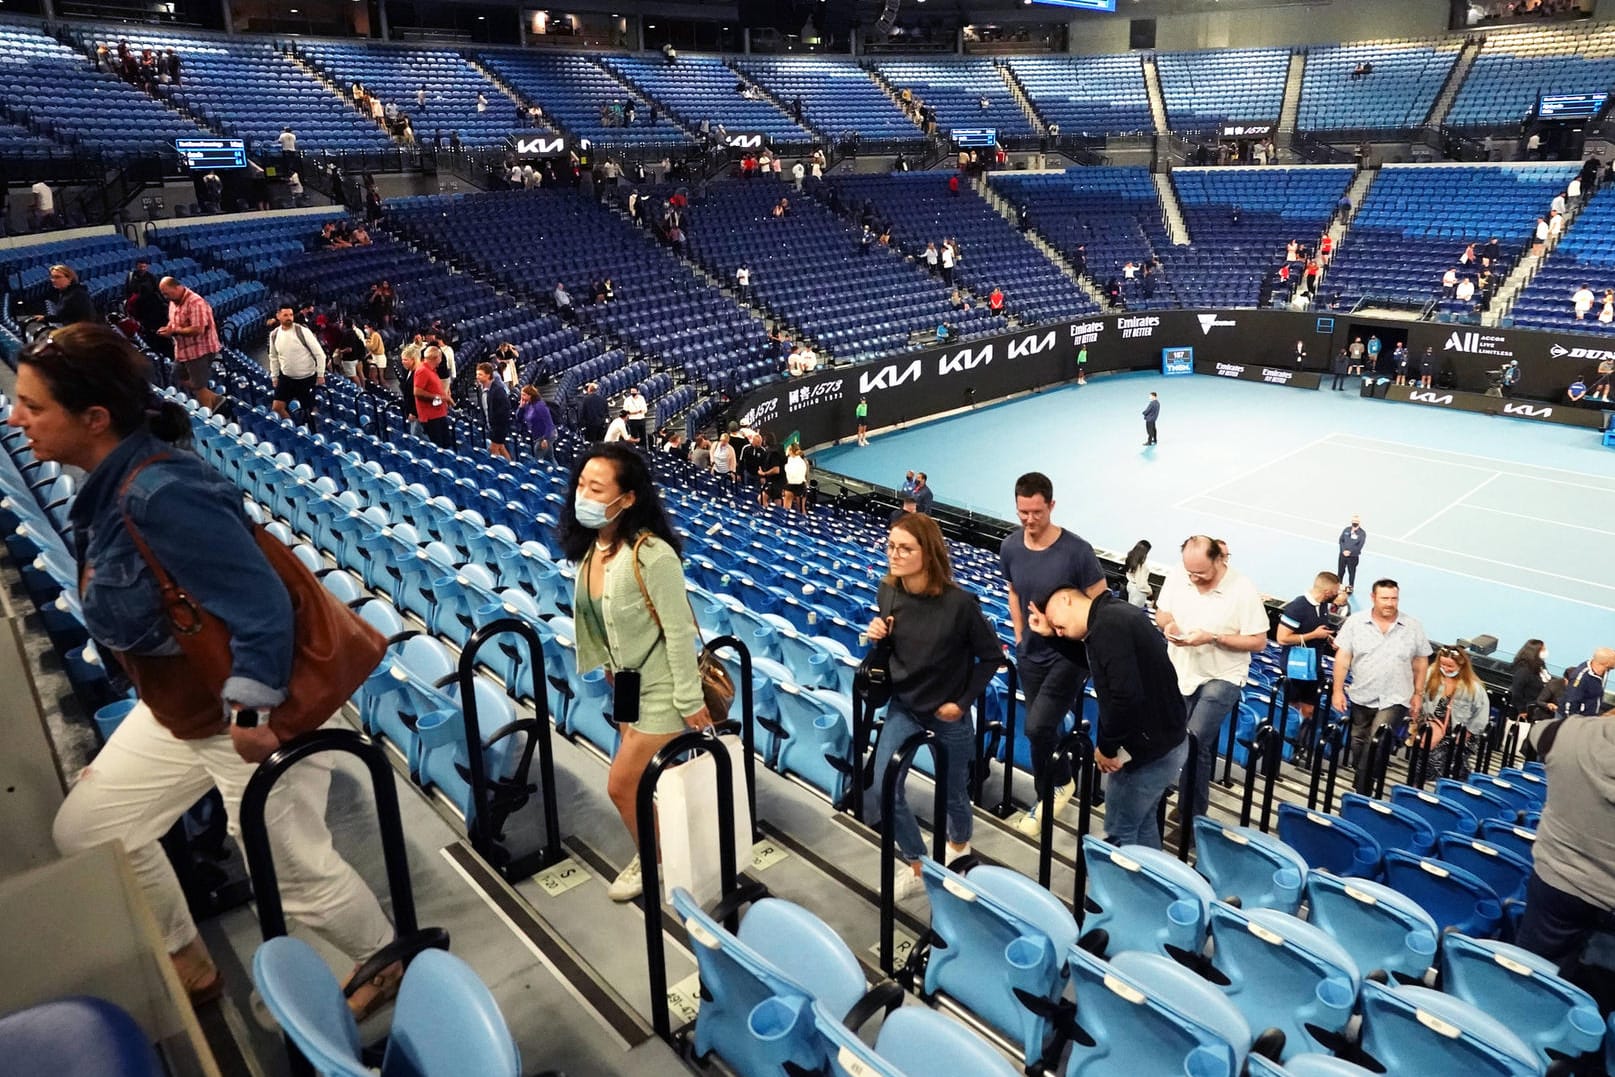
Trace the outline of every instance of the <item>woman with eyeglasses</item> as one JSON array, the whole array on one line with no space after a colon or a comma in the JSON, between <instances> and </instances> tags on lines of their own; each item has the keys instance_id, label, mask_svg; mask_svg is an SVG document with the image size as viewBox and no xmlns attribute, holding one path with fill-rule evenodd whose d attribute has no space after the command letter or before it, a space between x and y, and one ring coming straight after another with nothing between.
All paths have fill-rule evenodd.
<instances>
[{"instance_id":1,"label":"woman with eyeglasses","mask_svg":"<svg viewBox=\"0 0 1615 1077\"><path fill-rule=\"evenodd\" d=\"M52 331L20 354L15 404L7 424L23 431L35 456L88 471L69 513L83 582L80 595L84 624L104 655L157 657L181 654L152 566L159 564L192 601L228 628L232 666L216 710L203 718L155 713L144 701L135 706L79 778L56 815L52 836L64 856L113 840L121 841L153 910L182 985L196 1004L217 997L223 985L159 839L196 801L216 786L222 796L233 834L242 794L260 762L280 747L275 708L285 699L294 650L292 605L285 587L259 548L242 509L241 491L178 443L190 440L190 420L183 408L152 396L147 360L117 332L104 325L80 324ZM269 797L266 819L285 909L360 963L394 940L394 931L375 896L334 847L324 819L332 767L311 759L291 769ZM348 1004L361 1018L397 992L403 968L397 963L357 987ZM149 548L150 560L136 544L130 522Z\"/></svg>"},{"instance_id":2,"label":"woman with eyeglasses","mask_svg":"<svg viewBox=\"0 0 1615 1077\"><path fill-rule=\"evenodd\" d=\"M892 754L913 734L921 730L934 733L946 755L948 862L968 853L973 821L967 777L976 746L969 711L1003 662L1002 647L974 596L955 584L946 544L937 523L927 515L912 512L893 522L886 547L889 570L879 589L879 611L866 630L870 641L890 640L891 697L877 744L870 819L879 817L881 793ZM899 901L923 891L919 864L927 849L906 796L907 766L897 780L897 793L892 822L903 867L896 872L895 895Z\"/></svg>"},{"instance_id":3,"label":"woman with eyeglasses","mask_svg":"<svg viewBox=\"0 0 1615 1077\"><path fill-rule=\"evenodd\" d=\"M566 558L578 565L574 596L577 666L580 673L603 667L613 683L621 741L608 773L608 793L637 849L639 842L637 800L640 779L654 754L683 731L712 726L697 664L697 634L681 564L681 545L665 513L644 458L629 444L599 443L578 461L561 514L559 540ZM612 901L629 902L642 893L641 861L637 853L607 889ZM637 684L637 694L624 698L630 684Z\"/></svg>"},{"instance_id":4,"label":"woman with eyeglasses","mask_svg":"<svg viewBox=\"0 0 1615 1077\"><path fill-rule=\"evenodd\" d=\"M38 318L48 328L58 328L77 323L100 323L100 316L87 288L81 281L75 270L64 264L50 266L49 277L54 293L45 300L44 311Z\"/></svg>"},{"instance_id":5,"label":"woman with eyeglasses","mask_svg":"<svg viewBox=\"0 0 1615 1077\"><path fill-rule=\"evenodd\" d=\"M1470 730L1472 745L1485 733L1489 720L1489 699L1484 685L1474 671L1467 653L1461 648L1445 647L1438 649L1436 662L1430 667L1423 690L1423 704L1418 718L1410 725L1409 744L1416 744L1427 727L1431 732L1431 748L1425 777L1430 780L1447 775L1449 763L1460 728ZM1468 758L1458 759L1451 776L1463 780L1469 773Z\"/></svg>"}]
</instances>

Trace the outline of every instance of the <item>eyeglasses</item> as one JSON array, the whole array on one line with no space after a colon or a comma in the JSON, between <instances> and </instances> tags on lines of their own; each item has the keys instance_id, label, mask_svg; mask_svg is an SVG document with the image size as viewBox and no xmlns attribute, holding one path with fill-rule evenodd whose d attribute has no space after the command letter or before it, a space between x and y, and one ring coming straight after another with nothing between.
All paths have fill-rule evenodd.
<instances>
[{"instance_id":1,"label":"eyeglasses","mask_svg":"<svg viewBox=\"0 0 1615 1077\"><path fill-rule=\"evenodd\" d=\"M19 356L19 360L26 359L41 359L51 356L66 358L66 354L54 338L54 329L46 329L35 336L23 349Z\"/></svg>"},{"instance_id":2,"label":"eyeglasses","mask_svg":"<svg viewBox=\"0 0 1615 1077\"><path fill-rule=\"evenodd\" d=\"M914 546L905 545L888 542L885 547L888 555L892 557L906 557L918 552L918 548Z\"/></svg>"}]
</instances>

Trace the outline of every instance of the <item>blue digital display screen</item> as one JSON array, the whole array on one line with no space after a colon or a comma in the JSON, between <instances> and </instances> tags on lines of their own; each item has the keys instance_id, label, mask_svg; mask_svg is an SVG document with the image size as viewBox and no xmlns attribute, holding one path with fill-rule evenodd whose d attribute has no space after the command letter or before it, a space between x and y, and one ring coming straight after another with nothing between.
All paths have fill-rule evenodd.
<instances>
[{"instance_id":1,"label":"blue digital display screen","mask_svg":"<svg viewBox=\"0 0 1615 1077\"><path fill-rule=\"evenodd\" d=\"M949 133L955 145L962 148L989 148L997 145L996 129L990 128L952 128Z\"/></svg>"},{"instance_id":2,"label":"blue digital display screen","mask_svg":"<svg viewBox=\"0 0 1615 1077\"><path fill-rule=\"evenodd\" d=\"M1094 11L1114 13L1116 9L1116 0L1031 0L1036 4L1043 4Z\"/></svg>"},{"instance_id":3,"label":"blue digital display screen","mask_svg":"<svg viewBox=\"0 0 1615 1077\"><path fill-rule=\"evenodd\" d=\"M1194 374L1193 361L1193 348L1187 347L1172 347L1162 349L1162 374L1167 376L1190 375Z\"/></svg>"},{"instance_id":4,"label":"blue digital display screen","mask_svg":"<svg viewBox=\"0 0 1615 1077\"><path fill-rule=\"evenodd\" d=\"M1545 120L1594 117L1604 107L1607 97L1604 93L1543 95L1540 99L1538 116Z\"/></svg>"},{"instance_id":5,"label":"blue digital display screen","mask_svg":"<svg viewBox=\"0 0 1615 1077\"><path fill-rule=\"evenodd\" d=\"M1319 334L1332 334L1335 329L1335 319L1332 317L1317 317L1315 332Z\"/></svg>"},{"instance_id":6,"label":"blue digital display screen","mask_svg":"<svg viewBox=\"0 0 1615 1077\"><path fill-rule=\"evenodd\" d=\"M245 143L242 139L226 138L188 138L175 140L175 148L183 163L189 168L245 168L247 164Z\"/></svg>"}]
</instances>

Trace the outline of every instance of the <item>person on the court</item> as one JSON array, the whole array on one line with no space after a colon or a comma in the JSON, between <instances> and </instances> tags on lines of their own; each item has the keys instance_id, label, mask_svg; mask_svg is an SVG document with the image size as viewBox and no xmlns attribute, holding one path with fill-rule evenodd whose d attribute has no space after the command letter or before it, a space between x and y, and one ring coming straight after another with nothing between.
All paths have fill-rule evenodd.
<instances>
[{"instance_id":1,"label":"person on the court","mask_svg":"<svg viewBox=\"0 0 1615 1077\"><path fill-rule=\"evenodd\" d=\"M1351 722L1351 760L1355 770L1354 789L1368 795L1372 778L1367 756L1374 733L1380 726L1398 723L1404 715L1416 721L1421 711L1422 686L1426 678L1431 647L1421 623L1399 610L1399 586L1394 580L1382 579L1373 583L1370 608L1349 618L1337 633L1332 682L1332 704L1337 713L1349 711Z\"/></svg>"},{"instance_id":2,"label":"person on the court","mask_svg":"<svg viewBox=\"0 0 1615 1077\"><path fill-rule=\"evenodd\" d=\"M1348 590L1354 589L1358 565L1366 540L1366 531L1360 526L1360 516L1353 514L1349 525L1342 530L1339 539L1339 556L1336 576L1343 582L1349 579Z\"/></svg>"},{"instance_id":3,"label":"person on the court","mask_svg":"<svg viewBox=\"0 0 1615 1077\"><path fill-rule=\"evenodd\" d=\"M1091 545L1075 533L1052 524L1053 492L1051 479L1039 472L1028 472L1017 479L1014 492L1017 515L1022 527L1004 538L1000 551L1015 639L1019 682L1026 700L1025 729L1030 746L1037 805L1019 825L1023 833L1034 837L1041 832L1037 817L1045 787L1054 787L1054 810L1058 815L1076 792L1068 764L1055 760L1055 749L1064 732L1064 718L1080 700L1088 673L1084 651L1079 644L1060 652L1027 626L1030 604L1043 608L1057 590L1073 587L1092 598L1108 589L1104 572Z\"/></svg>"},{"instance_id":4,"label":"person on the court","mask_svg":"<svg viewBox=\"0 0 1615 1077\"><path fill-rule=\"evenodd\" d=\"M1181 546L1181 566L1168 572L1157 599L1156 624L1171 645L1169 655L1188 714L1189 730L1198 738L1191 815L1205 814L1209 801L1209 784L1223 724L1237 704L1248 675L1252 654L1266 648L1268 621L1260 593L1250 579L1230 566L1227 546L1215 538L1195 534ZM1188 819L1179 820L1182 828L1191 825Z\"/></svg>"},{"instance_id":5,"label":"person on the court","mask_svg":"<svg viewBox=\"0 0 1615 1077\"><path fill-rule=\"evenodd\" d=\"M1286 647L1307 647L1315 652L1313 669L1321 678L1323 658L1333 651L1334 628L1328 616L1342 587L1339 575L1320 571L1308 592L1293 599L1282 608L1275 632L1276 641ZM1295 739L1294 762L1299 766L1308 766L1310 752L1315 739L1314 710L1320 696L1320 680L1287 677L1286 702L1296 708L1302 720ZM1290 666L1286 652L1286 670Z\"/></svg>"},{"instance_id":6,"label":"person on the court","mask_svg":"<svg viewBox=\"0 0 1615 1077\"><path fill-rule=\"evenodd\" d=\"M1146 430L1147 438L1143 445L1148 446L1157 444L1157 422L1160 411L1160 405L1157 393L1151 392L1149 395L1150 399L1142 413Z\"/></svg>"}]
</instances>

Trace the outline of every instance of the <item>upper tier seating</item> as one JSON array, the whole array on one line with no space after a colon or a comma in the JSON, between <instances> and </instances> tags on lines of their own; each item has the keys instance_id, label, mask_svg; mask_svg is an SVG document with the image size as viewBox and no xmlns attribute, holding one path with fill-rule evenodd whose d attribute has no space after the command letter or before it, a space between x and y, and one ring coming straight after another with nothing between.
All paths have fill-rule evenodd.
<instances>
[{"instance_id":1,"label":"upper tier seating","mask_svg":"<svg viewBox=\"0 0 1615 1077\"><path fill-rule=\"evenodd\" d=\"M573 135L597 142L634 145L653 143L689 144L689 137L664 114L653 118L651 102L588 57L487 49L480 56L482 64L527 100L541 107L547 119ZM636 105L633 124L606 126L601 119L601 104L625 104L630 100Z\"/></svg>"},{"instance_id":2,"label":"upper tier seating","mask_svg":"<svg viewBox=\"0 0 1615 1077\"><path fill-rule=\"evenodd\" d=\"M1090 136L1152 132L1154 128L1140 56L1136 53L1110 56L1073 57L1065 56L1024 56L1008 58L1007 64L1042 120L1059 125L1061 136Z\"/></svg>"},{"instance_id":3,"label":"upper tier seating","mask_svg":"<svg viewBox=\"0 0 1615 1077\"><path fill-rule=\"evenodd\" d=\"M1122 167L1118 168L1080 168L1052 174L993 173L988 179L992 186L1015 205L1026 204L1033 214L1035 228L1062 254L1071 259L1078 245L1085 245L1087 275L1102 285L1111 275L1122 276L1122 266L1128 261L1141 265L1151 257L1171 258L1175 251L1165 231L1163 209L1147 168ZM1135 290L1125 294L1130 309L1164 309L1178 306L1168 278L1163 281L1152 299L1146 300Z\"/></svg>"},{"instance_id":4,"label":"upper tier seating","mask_svg":"<svg viewBox=\"0 0 1615 1077\"><path fill-rule=\"evenodd\" d=\"M394 146L387 133L269 43L250 43L236 39L204 37L143 27L122 34L119 27L88 25L78 31L88 49L101 42L114 49L121 39L133 49L173 50L182 62L180 86L159 86L159 95L198 115L225 134L250 140L249 150L255 154L277 152L276 139L288 125L297 136L299 152L340 152L384 150Z\"/></svg>"},{"instance_id":5,"label":"upper tier seating","mask_svg":"<svg viewBox=\"0 0 1615 1077\"><path fill-rule=\"evenodd\" d=\"M994 61L985 59L938 60L934 59L895 59L878 61L875 68L897 92L907 88L922 102L935 108L939 132L945 133L954 128L994 128L1003 136L1029 136L1037 133L1002 78ZM989 107L980 107L985 97Z\"/></svg>"},{"instance_id":6,"label":"upper tier seating","mask_svg":"<svg viewBox=\"0 0 1615 1077\"><path fill-rule=\"evenodd\" d=\"M837 177L846 204L856 206L867 200L894 225L894 243L906 254L920 259L928 242L939 242L950 235L958 240L964 256L957 267L956 278L984 299L996 285L1005 292L1006 308L1027 322L1043 322L1096 311L1096 303L972 190L953 197L948 191L946 174L939 172L910 172L879 176Z\"/></svg>"},{"instance_id":7,"label":"upper tier seating","mask_svg":"<svg viewBox=\"0 0 1615 1077\"><path fill-rule=\"evenodd\" d=\"M736 268L743 263L751 268L751 288L759 303L805 331L842 361L872 358L905 349L910 332L929 331L945 319L965 337L1003 331L1006 322L981 307L961 315L952 310L943 282L877 244L860 254L857 227L833 215L824 205L807 196L792 197L792 211L783 218L772 218L769 211L782 195L795 194L788 186L773 181L757 180L711 185L689 213L690 255L722 280L732 280Z\"/></svg>"},{"instance_id":8,"label":"upper tier seating","mask_svg":"<svg viewBox=\"0 0 1615 1077\"><path fill-rule=\"evenodd\" d=\"M1596 27L1507 29L1489 32L1446 118L1447 125L1456 127L1518 124L1532 112L1539 93L1608 93L1615 84L1615 29L1605 25Z\"/></svg>"},{"instance_id":9,"label":"upper tier seating","mask_svg":"<svg viewBox=\"0 0 1615 1077\"><path fill-rule=\"evenodd\" d=\"M1296 126L1302 130L1381 129L1415 127L1424 123L1455 62L1461 44L1456 38L1434 41L1397 41L1321 46L1308 49ZM1352 79L1352 72L1363 62L1373 65L1370 74Z\"/></svg>"},{"instance_id":10,"label":"upper tier seating","mask_svg":"<svg viewBox=\"0 0 1615 1077\"><path fill-rule=\"evenodd\" d=\"M1421 304L1439 295L1441 278L1447 268L1458 268L1458 259L1467 243L1484 243L1494 235L1500 240L1503 255L1494 271L1503 280L1530 239L1536 218L1577 171L1575 164L1509 165L1390 165L1381 169L1325 277L1324 293L1332 296L1337 290L1348 307L1366 293L1396 302Z\"/></svg>"},{"instance_id":11,"label":"upper tier seating","mask_svg":"<svg viewBox=\"0 0 1615 1077\"><path fill-rule=\"evenodd\" d=\"M735 88L741 76L716 57L681 57L673 66L658 58L617 56L604 58L601 64L657 100L686 127L695 130L704 119L716 125L721 123L730 133L761 132L778 145L813 143L814 136L769 100L743 97Z\"/></svg>"},{"instance_id":12,"label":"upper tier seating","mask_svg":"<svg viewBox=\"0 0 1615 1077\"><path fill-rule=\"evenodd\" d=\"M1285 244L1292 239L1312 245L1325 230L1339 198L1351 180L1352 168L1343 166L1281 167L1269 166L1248 168L1179 168L1171 174L1193 246L1171 250L1171 262L1178 293L1185 306L1256 306L1261 279L1283 262ZM1233 207L1240 207L1240 223L1232 224Z\"/></svg>"},{"instance_id":13,"label":"upper tier seating","mask_svg":"<svg viewBox=\"0 0 1615 1077\"><path fill-rule=\"evenodd\" d=\"M405 49L322 42L298 43L298 54L340 88L349 90L355 81L384 103L392 102L409 115L418 140L425 141L439 130L446 142L451 131L457 131L463 144L475 147L502 145L509 134L525 126L517 117L515 101L457 53L443 49ZM427 93L424 108L417 103L417 93L424 87ZM479 93L486 99L486 109L479 112L476 104Z\"/></svg>"},{"instance_id":14,"label":"upper tier seating","mask_svg":"<svg viewBox=\"0 0 1615 1077\"><path fill-rule=\"evenodd\" d=\"M897 140L921 140L923 134L863 68L850 61L821 58L743 56L736 60L737 67L789 109L795 99L800 98L806 124L826 137L838 140L854 132L866 141Z\"/></svg>"},{"instance_id":15,"label":"upper tier seating","mask_svg":"<svg viewBox=\"0 0 1615 1077\"><path fill-rule=\"evenodd\" d=\"M399 228L438 251L470 261L493 274L503 286L534 298L545 310L556 282L565 281L583 324L608 331L664 363L676 365L717 388L739 389L774 376L779 368L764 327L642 231L599 204L569 189L493 193L450 199L425 198L394 203ZM592 282L608 275L613 279L616 299L601 306L590 303Z\"/></svg>"},{"instance_id":16,"label":"upper tier seating","mask_svg":"<svg viewBox=\"0 0 1615 1077\"><path fill-rule=\"evenodd\" d=\"M1511 315L1516 326L1574 330L1581 333L1615 334L1615 322L1598 321L1605 290L1615 288L1615 186L1602 186L1578 214L1575 220L1515 302ZM1595 293L1595 306L1585 319L1576 321L1571 296L1585 283Z\"/></svg>"},{"instance_id":17,"label":"upper tier seating","mask_svg":"<svg viewBox=\"0 0 1615 1077\"><path fill-rule=\"evenodd\" d=\"M1288 49L1219 49L1190 52L1157 54L1156 61L1168 120L1172 131L1192 131L1214 128L1226 121L1276 123L1279 117L1291 57Z\"/></svg>"},{"instance_id":18,"label":"upper tier seating","mask_svg":"<svg viewBox=\"0 0 1615 1077\"><path fill-rule=\"evenodd\" d=\"M172 154L174 138L208 136L209 132L109 72L95 72L86 56L33 29L20 26L0 26L0 55L5 56L5 102L15 118L36 121L64 143L110 154Z\"/></svg>"}]
</instances>

